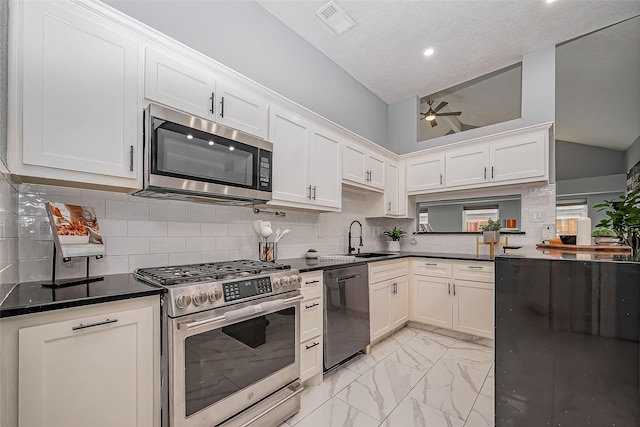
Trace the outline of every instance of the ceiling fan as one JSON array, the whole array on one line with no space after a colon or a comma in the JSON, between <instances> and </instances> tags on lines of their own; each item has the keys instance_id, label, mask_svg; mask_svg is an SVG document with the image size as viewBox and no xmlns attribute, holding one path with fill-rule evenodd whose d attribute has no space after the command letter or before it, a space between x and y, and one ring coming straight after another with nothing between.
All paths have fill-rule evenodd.
<instances>
[{"instance_id":1,"label":"ceiling fan","mask_svg":"<svg viewBox=\"0 0 640 427\"><path fill-rule=\"evenodd\" d=\"M420 118L426 120L431 123L431 127L437 126L436 117L441 116L457 116L461 115L461 112L448 112L438 113L439 109L440 110L448 104L447 102L443 101L433 110L432 106L434 102L433 100L428 100L429 109L427 113L419 113L425 117Z\"/></svg>"}]
</instances>

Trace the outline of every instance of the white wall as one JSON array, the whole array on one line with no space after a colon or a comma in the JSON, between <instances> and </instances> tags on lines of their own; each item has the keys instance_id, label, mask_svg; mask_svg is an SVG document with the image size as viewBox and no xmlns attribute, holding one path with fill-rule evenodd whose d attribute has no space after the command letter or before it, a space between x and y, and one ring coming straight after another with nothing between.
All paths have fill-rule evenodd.
<instances>
[{"instance_id":1,"label":"white wall","mask_svg":"<svg viewBox=\"0 0 640 427\"><path fill-rule=\"evenodd\" d=\"M178 1L156 0L104 0L107 4L189 46L287 98L356 133L382 146L386 146L387 134L387 104L358 82L332 61L263 8L253 1L233 1L225 0L205 1L183 0Z\"/></svg>"},{"instance_id":2,"label":"white wall","mask_svg":"<svg viewBox=\"0 0 640 427\"><path fill-rule=\"evenodd\" d=\"M390 130L390 136L387 148L395 153L403 154L425 149L436 147L533 125L543 123L555 121L555 45L549 47L525 54L522 59L522 117L514 120L469 130L464 132L448 135L420 142L410 138L409 134L396 133L392 135ZM415 121L418 117L419 105L417 105L414 112L407 111ZM553 138L550 138L550 152L554 150Z\"/></svg>"}]
</instances>

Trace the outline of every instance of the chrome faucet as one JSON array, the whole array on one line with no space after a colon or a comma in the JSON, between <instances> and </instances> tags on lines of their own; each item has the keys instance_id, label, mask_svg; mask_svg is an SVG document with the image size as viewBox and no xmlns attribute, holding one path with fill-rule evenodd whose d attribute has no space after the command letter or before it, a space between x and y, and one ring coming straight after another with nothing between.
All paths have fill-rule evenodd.
<instances>
[{"instance_id":1,"label":"chrome faucet","mask_svg":"<svg viewBox=\"0 0 640 427\"><path fill-rule=\"evenodd\" d=\"M359 246L362 247L363 245L363 238L362 224L357 220L353 220L349 227L348 238L348 254L351 254L356 248L351 246L352 235L351 234L351 229L354 223L357 223L360 227ZM358 247L358 253L360 253L360 249Z\"/></svg>"}]
</instances>

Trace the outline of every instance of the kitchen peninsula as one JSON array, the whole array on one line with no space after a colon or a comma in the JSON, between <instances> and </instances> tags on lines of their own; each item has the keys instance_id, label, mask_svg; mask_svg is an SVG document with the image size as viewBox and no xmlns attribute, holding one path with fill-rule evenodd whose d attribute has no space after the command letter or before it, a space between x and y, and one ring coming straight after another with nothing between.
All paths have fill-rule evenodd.
<instances>
[{"instance_id":1,"label":"kitchen peninsula","mask_svg":"<svg viewBox=\"0 0 640 427\"><path fill-rule=\"evenodd\" d=\"M640 263L630 255L564 253L558 258L540 250L527 248L495 258L496 324L496 425L522 427L548 425L577 426L640 425L639 378L640 299Z\"/></svg>"}]
</instances>

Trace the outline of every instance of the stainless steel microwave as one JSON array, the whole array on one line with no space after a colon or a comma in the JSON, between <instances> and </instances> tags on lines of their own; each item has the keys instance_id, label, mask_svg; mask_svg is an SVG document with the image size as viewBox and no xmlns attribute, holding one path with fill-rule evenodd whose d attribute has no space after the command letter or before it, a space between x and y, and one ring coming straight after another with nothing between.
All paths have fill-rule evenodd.
<instances>
[{"instance_id":1,"label":"stainless steel microwave","mask_svg":"<svg viewBox=\"0 0 640 427\"><path fill-rule=\"evenodd\" d=\"M237 205L263 204L271 199L272 185L272 153L273 145L269 142L219 124L154 104L150 104L144 111L144 165L143 190L133 193L138 196Z\"/></svg>"}]
</instances>

